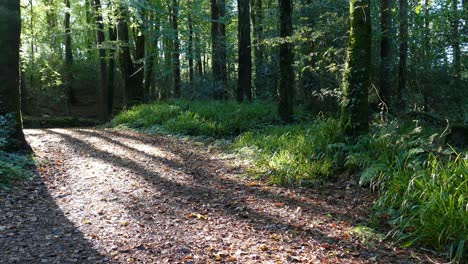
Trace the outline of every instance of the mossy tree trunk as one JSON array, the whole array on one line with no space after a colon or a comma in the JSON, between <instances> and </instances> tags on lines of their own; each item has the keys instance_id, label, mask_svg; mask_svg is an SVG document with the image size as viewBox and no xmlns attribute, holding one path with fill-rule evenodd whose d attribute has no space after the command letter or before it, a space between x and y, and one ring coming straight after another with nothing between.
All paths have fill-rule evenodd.
<instances>
[{"instance_id":1,"label":"mossy tree trunk","mask_svg":"<svg viewBox=\"0 0 468 264\"><path fill-rule=\"evenodd\" d=\"M3 53L0 57L0 87L0 115L12 115L16 122L14 128L13 138L15 142L10 142L8 147L13 150L30 150L23 133L22 128L21 108L20 97L20 81L19 62L20 40L21 29L20 0L0 0L0 49Z\"/></svg>"},{"instance_id":2,"label":"mossy tree trunk","mask_svg":"<svg viewBox=\"0 0 468 264\"><path fill-rule=\"evenodd\" d=\"M279 0L280 18L280 36L283 40L280 46L280 71L279 94L279 103L278 112L280 116L284 121L288 122L292 121L293 109L294 79L294 71L293 66L294 60L292 44L288 38L292 36L293 32L292 18L293 4L293 0Z\"/></svg>"},{"instance_id":3,"label":"mossy tree trunk","mask_svg":"<svg viewBox=\"0 0 468 264\"><path fill-rule=\"evenodd\" d=\"M239 44L238 49L238 58L239 62L238 75L237 100L242 102L245 96L250 102L252 99L252 90L251 86L252 74L252 66L250 26L250 0L238 0L238 7L239 11L238 16L239 16L238 31Z\"/></svg>"},{"instance_id":4,"label":"mossy tree trunk","mask_svg":"<svg viewBox=\"0 0 468 264\"><path fill-rule=\"evenodd\" d=\"M371 48L371 29L370 6L370 0L350 0L350 25L347 55L346 68L344 74L343 86L344 90L341 119L342 125L347 135L355 137L368 132L368 90L370 86Z\"/></svg>"}]
</instances>

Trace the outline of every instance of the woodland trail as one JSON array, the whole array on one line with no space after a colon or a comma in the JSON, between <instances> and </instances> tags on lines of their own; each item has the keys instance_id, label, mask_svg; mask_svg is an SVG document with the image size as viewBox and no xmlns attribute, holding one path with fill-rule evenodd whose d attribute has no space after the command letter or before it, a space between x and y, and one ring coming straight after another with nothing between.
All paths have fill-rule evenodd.
<instances>
[{"instance_id":1,"label":"woodland trail","mask_svg":"<svg viewBox=\"0 0 468 264\"><path fill-rule=\"evenodd\" d=\"M24 182L14 191L0 191L0 263L376 263L411 263L428 262L428 257L423 254L397 248L377 239L353 232L356 226L365 223L370 201L367 192L348 182L338 183L318 189L291 189L271 186L239 176L246 170L235 158L193 142L165 136L154 136L128 131L92 129L44 129L24 131L35 152L37 165L34 180Z\"/></svg>"}]
</instances>

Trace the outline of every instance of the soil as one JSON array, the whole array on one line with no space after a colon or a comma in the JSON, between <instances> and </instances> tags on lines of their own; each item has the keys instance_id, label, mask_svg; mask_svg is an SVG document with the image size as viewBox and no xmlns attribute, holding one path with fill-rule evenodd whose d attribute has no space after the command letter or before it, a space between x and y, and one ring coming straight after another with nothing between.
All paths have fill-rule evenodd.
<instances>
[{"instance_id":1,"label":"soil","mask_svg":"<svg viewBox=\"0 0 468 264\"><path fill-rule=\"evenodd\" d=\"M118 130L91 129L55 129L25 130L27 138L35 152L36 168L32 180L22 182L14 190L0 190L0 263L409 263L436 262L437 258L430 252L399 248L373 232L356 231L358 226L369 224L368 214L372 201L369 190L358 186L354 180L342 181L314 188L290 188L273 186L245 177L248 164L236 157L196 142L173 137Z\"/></svg>"}]
</instances>

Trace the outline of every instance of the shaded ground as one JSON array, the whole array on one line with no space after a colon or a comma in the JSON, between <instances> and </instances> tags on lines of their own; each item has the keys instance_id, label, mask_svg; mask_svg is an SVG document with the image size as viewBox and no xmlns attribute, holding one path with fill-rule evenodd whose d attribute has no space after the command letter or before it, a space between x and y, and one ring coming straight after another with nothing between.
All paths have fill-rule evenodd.
<instances>
[{"instance_id":1,"label":"shaded ground","mask_svg":"<svg viewBox=\"0 0 468 264\"><path fill-rule=\"evenodd\" d=\"M43 130L26 130L27 137L37 155L39 176L12 192L0 191L0 263L210 263L214 262L253 263L408 263L430 262L430 258L424 254L395 248L366 234L353 232L356 226L365 223L370 200L365 191L350 183L342 183L319 189L291 189L268 186L239 177L245 167L235 159L191 142L162 136L153 136L127 131L87 129L47 129Z\"/></svg>"}]
</instances>

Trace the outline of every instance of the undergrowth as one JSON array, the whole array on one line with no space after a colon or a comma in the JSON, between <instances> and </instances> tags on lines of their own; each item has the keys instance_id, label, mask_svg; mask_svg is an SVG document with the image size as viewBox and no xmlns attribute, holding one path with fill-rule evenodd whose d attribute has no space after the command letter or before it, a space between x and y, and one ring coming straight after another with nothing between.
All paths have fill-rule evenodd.
<instances>
[{"instance_id":1,"label":"undergrowth","mask_svg":"<svg viewBox=\"0 0 468 264\"><path fill-rule=\"evenodd\" d=\"M468 197L468 165L466 149L458 153L446 146L442 131L435 131L428 127L422 127L410 121L404 122L373 123L368 134L352 140L344 135L336 118L319 116L313 120L307 120L304 113L299 114L301 122L289 125L281 123L276 114L276 104L270 103L202 102L172 101L168 103L156 103L138 106L122 113L113 120L111 125L115 127L121 126L151 131L161 131L180 134L215 137L219 138L237 136L232 143L232 148L252 159L255 166L252 173L274 184L297 186L312 185L317 182L331 180L339 175L359 173L361 185L369 186L379 195L373 208L375 223L384 221L392 226L391 236L408 246L415 243L429 245L435 248L446 249L450 252L450 259L461 262L467 251L465 244L468 234Z\"/></svg>"},{"instance_id":2,"label":"undergrowth","mask_svg":"<svg viewBox=\"0 0 468 264\"><path fill-rule=\"evenodd\" d=\"M234 101L195 101L173 100L166 103L157 102L150 104L136 106L131 109L122 112L111 121L111 126L115 127L124 126L135 129L154 131L163 131L180 134L196 136L205 136L218 138L236 136L243 132L254 129L258 129L273 124L280 124L281 122L276 113L276 105L271 102L247 103L238 103Z\"/></svg>"},{"instance_id":3,"label":"undergrowth","mask_svg":"<svg viewBox=\"0 0 468 264\"><path fill-rule=\"evenodd\" d=\"M0 189L5 188L9 188L16 181L30 177L28 171L27 173L26 167L32 164L32 159L27 155L22 154L18 153L12 153L7 151L7 147L13 140L11 137L14 131L15 121L14 117L11 115L0 115Z\"/></svg>"}]
</instances>

